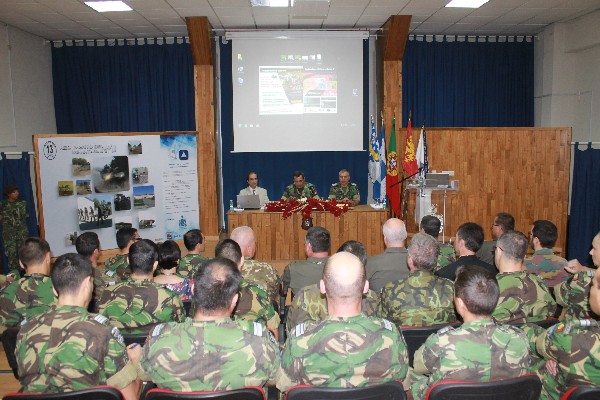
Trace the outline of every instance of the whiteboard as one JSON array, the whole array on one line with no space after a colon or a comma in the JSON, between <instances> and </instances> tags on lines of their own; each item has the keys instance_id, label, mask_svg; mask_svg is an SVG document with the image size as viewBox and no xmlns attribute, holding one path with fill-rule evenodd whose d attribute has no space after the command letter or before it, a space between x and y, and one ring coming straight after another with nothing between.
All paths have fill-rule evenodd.
<instances>
[{"instance_id":1,"label":"whiteboard","mask_svg":"<svg viewBox=\"0 0 600 400\"><path fill-rule=\"evenodd\" d=\"M191 229L199 229L198 165L197 152L197 133L184 132L176 133L163 133L34 135L38 204L41 236L49 242L53 255L58 256L67 252L75 252L74 239L84 231L93 231L98 234L102 249L116 249L116 232L120 227L131 226L139 230L140 236L158 242L170 239L175 240L182 239L184 233Z\"/></svg>"}]
</instances>

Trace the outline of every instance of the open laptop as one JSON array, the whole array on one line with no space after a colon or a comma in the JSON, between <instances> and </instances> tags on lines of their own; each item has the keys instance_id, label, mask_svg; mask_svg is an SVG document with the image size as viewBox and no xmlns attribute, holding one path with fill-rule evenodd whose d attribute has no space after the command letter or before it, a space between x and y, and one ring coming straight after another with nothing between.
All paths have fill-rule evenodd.
<instances>
[{"instance_id":1,"label":"open laptop","mask_svg":"<svg viewBox=\"0 0 600 400\"><path fill-rule=\"evenodd\" d=\"M237 195L237 205L239 208L248 209L260 209L261 205L260 204L260 197L257 195Z\"/></svg>"},{"instance_id":2,"label":"open laptop","mask_svg":"<svg viewBox=\"0 0 600 400\"><path fill-rule=\"evenodd\" d=\"M430 188L440 188L444 187L445 188L449 187L450 183L450 177L448 173L427 173L425 181L425 187Z\"/></svg>"}]
</instances>

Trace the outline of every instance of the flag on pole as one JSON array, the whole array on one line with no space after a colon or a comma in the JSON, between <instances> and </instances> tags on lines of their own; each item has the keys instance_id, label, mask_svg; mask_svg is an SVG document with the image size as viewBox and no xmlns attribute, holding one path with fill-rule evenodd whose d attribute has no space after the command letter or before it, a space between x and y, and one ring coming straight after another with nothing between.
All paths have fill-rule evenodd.
<instances>
[{"instance_id":1,"label":"flag on pole","mask_svg":"<svg viewBox=\"0 0 600 400\"><path fill-rule=\"evenodd\" d=\"M379 155L379 148L380 144L379 139L377 135L373 117L371 117L371 133L369 141L369 151L368 172L369 178L373 186L373 194L372 192L373 199L378 200L380 195L380 188L375 187L380 185L375 183L380 182L381 176L381 171Z\"/></svg>"},{"instance_id":2,"label":"flag on pole","mask_svg":"<svg viewBox=\"0 0 600 400\"><path fill-rule=\"evenodd\" d=\"M395 126L395 117L392 121L392 128L390 136L390 139L387 156L387 168L386 181L387 195L390 201L390 206L396 216L400 216L400 198L398 180L399 182L398 171Z\"/></svg>"},{"instance_id":3,"label":"flag on pole","mask_svg":"<svg viewBox=\"0 0 600 400\"><path fill-rule=\"evenodd\" d=\"M417 163L420 170L419 177L425 180L426 174L428 171L428 154L426 136L426 131L424 125L423 125L421 130L421 134L419 139L417 148L416 157Z\"/></svg>"},{"instance_id":4,"label":"flag on pole","mask_svg":"<svg viewBox=\"0 0 600 400\"><path fill-rule=\"evenodd\" d=\"M380 133L381 141L379 147L380 171L380 188L379 199L381 203L385 203L386 199L386 176L387 172L386 165L386 148L385 137L384 122L382 117L382 124Z\"/></svg>"},{"instance_id":5,"label":"flag on pole","mask_svg":"<svg viewBox=\"0 0 600 400\"><path fill-rule=\"evenodd\" d=\"M414 144L412 138L412 126L411 117L409 116L407 127L406 140L405 148L404 157L402 164L403 169L406 173L407 176L412 176L418 172L418 167L417 162L415 156L415 149Z\"/></svg>"}]
</instances>

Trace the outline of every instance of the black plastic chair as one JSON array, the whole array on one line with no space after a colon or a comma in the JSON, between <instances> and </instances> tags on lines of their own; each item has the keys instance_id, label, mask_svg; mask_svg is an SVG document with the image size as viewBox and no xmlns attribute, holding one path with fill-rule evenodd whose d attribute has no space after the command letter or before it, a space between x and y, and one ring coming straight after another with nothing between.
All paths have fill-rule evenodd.
<instances>
[{"instance_id":1,"label":"black plastic chair","mask_svg":"<svg viewBox=\"0 0 600 400\"><path fill-rule=\"evenodd\" d=\"M600 387L588 386L576 386L572 387L568 390L561 396L561 400L596 400L600 398Z\"/></svg>"},{"instance_id":2,"label":"black plastic chair","mask_svg":"<svg viewBox=\"0 0 600 400\"><path fill-rule=\"evenodd\" d=\"M414 355L420 346L424 344L428 337L446 326L452 325L453 326L459 326L461 323L456 323L452 324L445 324L426 326L419 327L411 326L403 326L399 328L406 342L409 359L409 365L413 368Z\"/></svg>"},{"instance_id":3,"label":"black plastic chair","mask_svg":"<svg viewBox=\"0 0 600 400\"><path fill-rule=\"evenodd\" d=\"M327 388L302 385L295 386L286 392L286 400L406 400L406 395L402 383L397 381L388 382L367 387L355 388Z\"/></svg>"},{"instance_id":4,"label":"black plastic chair","mask_svg":"<svg viewBox=\"0 0 600 400\"><path fill-rule=\"evenodd\" d=\"M191 399L205 400L265 400L265 393L262 387L246 387L246 388L224 391L208 391L186 392L180 392L157 388L149 390L146 394L145 400L193 400Z\"/></svg>"},{"instance_id":5,"label":"black plastic chair","mask_svg":"<svg viewBox=\"0 0 600 400\"><path fill-rule=\"evenodd\" d=\"M9 365L15 377L18 381L18 365L15 353L16 347L17 336L20 328L16 327L10 327L5 330L2 334L2 342L3 348Z\"/></svg>"},{"instance_id":6,"label":"black plastic chair","mask_svg":"<svg viewBox=\"0 0 600 400\"><path fill-rule=\"evenodd\" d=\"M4 395L3 400L124 400L123 395L119 389L111 386L96 386L75 391L59 393L11 393Z\"/></svg>"},{"instance_id":7,"label":"black plastic chair","mask_svg":"<svg viewBox=\"0 0 600 400\"><path fill-rule=\"evenodd\" d=\"M442 381L430 387L424 400L467 400L471 399L484 400L538 400L540 395L542 385L540 379L534 374L528 374L517 378L487 382L476 382L470 381L448 380Z\"/></svg>"}]
</instances>

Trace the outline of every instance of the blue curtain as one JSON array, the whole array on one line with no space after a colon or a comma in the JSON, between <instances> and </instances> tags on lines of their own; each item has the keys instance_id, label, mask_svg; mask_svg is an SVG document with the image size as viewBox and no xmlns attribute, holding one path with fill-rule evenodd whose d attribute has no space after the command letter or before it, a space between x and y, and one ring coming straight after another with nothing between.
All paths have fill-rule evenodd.
<instances>
[{"instance_id":1,"label":"blue curtain","mask_svg":"<svg viewBox=\"0 0 600 400\"><path fill-rule=\"evenodd\" d=\"M408 40L403 59L402 89L403 93L403 127L407 124L409 112L412 111L413 126L442 127L520 127L533 126L534 120L534 57L532 41L492 42L480 37L476 42L448 42L445 36L443 41L428 41Z\"/></svg>"},{"instance_id":2,"label":"blue curtain","mask_svg":"<svg viewBox=\"0 0 600 400\"><path fill-rule=\"evenodd\" d=\"M53 46L52 53L54 96L57 131L61 133L132 132L195 130L193 66L190 45L185 43L129 45L110 45L105 41L103 46L95 45L68 46L63 42L62 47Z\"/></svg>"},{"instance_id":3,"label":"blue curtain","mask_svg":"<svg viewBox=\"0 0 600 400\"><path fill-rule=\"evenodd\" d=\"M600 231L600 187L598 183L600 179L600 149L592 149L590 143L585 150L581 150L576 147L574 151L574 161L570 216L569 221L567 254L569 259L577 258L583 265L593 266L589 253L594 236Z\"/></svg>"},{"instance_id":4,"label":"blue curtain","mask_svg":"<svg viewBox=\"0 0 600 400\"><path fill-rule=\"evenodd\" d=\"M26 200L29 216L27 223L30 236L39 236L39 232L33 193L32 189L30 171L30 157L27 152L23 152L21 159L8 159L2 151L0 162L0 193L5 201L4 191L4 187L13 184L17 184L19 191L19 200ZM2 225L0 225L0 242L2 250L4 273L8 273L8 261L5 255L4 246L2 239Z\"/></svg>"}]
</instances>

